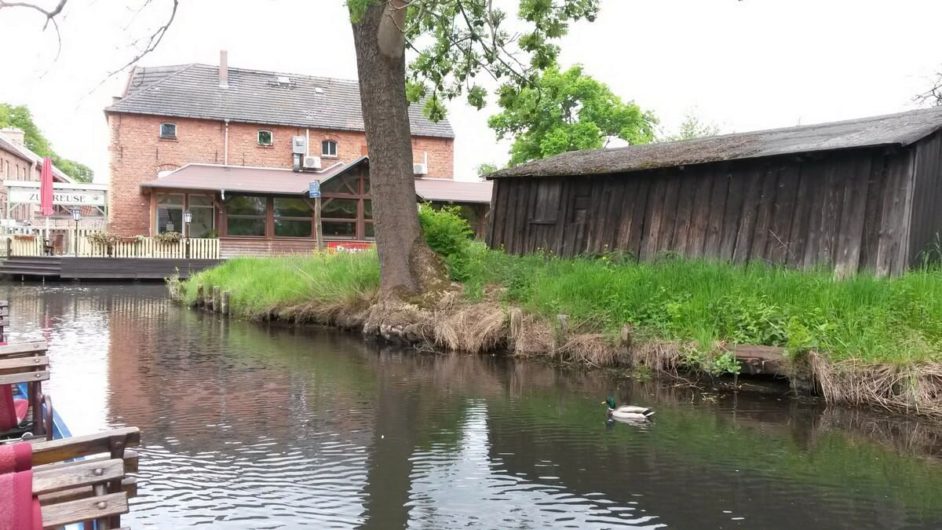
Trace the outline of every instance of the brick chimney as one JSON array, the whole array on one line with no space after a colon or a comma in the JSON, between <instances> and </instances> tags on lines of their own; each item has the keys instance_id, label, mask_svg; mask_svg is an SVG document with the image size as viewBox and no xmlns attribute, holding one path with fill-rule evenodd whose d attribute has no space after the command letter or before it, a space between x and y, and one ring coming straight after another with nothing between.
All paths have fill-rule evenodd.
<instances>
[{"instance_id":1,"label":"brick chimney","mask_svg":"<svg viewBox=\"0 0 942 530\"><path fill-rule=\"evenodd\" d=\"M220 50L219 67L219 88L229 88L228 79L229 79L227 51L225 50Z\"/></svg>"},{"instance_id":2,"label":"brick chimney","mask_svg":"<svg viewBox=\"0 0 942 530\"><path fill-rule=\"evenodd\" d=\"M0 134L15 144L22 146L24 145L25 137L24 131L18 128L11 127L9 128L0 129Z\"/></svg>"}]
</instances>

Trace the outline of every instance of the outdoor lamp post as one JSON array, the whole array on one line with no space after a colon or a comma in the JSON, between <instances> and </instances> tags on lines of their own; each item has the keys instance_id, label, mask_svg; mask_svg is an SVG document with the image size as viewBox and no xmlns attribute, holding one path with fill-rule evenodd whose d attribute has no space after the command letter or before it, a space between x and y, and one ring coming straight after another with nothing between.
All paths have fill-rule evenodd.
<instances>
[{"instance_id":1,"label":"outdoor lamp post","mask_svg":"<svg viewBox=\"0 0 942 530\"><path fill-rule=\"evenodd\" d=\"M192 221L192 212L188 209L183 211L183 220L184 228L183 237L185 238L189 237L189 225Z\"/></svg>"},{"instance_id":2,"label":"outdoor lamp post","mask_svg":"<svg viewBox=\"0 0 942 530\"><path fill-rule=\"evenodd\" d=\"M190 232L189 226L192 221L192 213L189 209L183 210L183 235L185 250L185 258L189 259L190 255L190 245L188 240Z\"/></svg>"},{"instance_id":3,"label":"outdoor lamp post","mask_svg":"<svg viewBox=\"0 0 942 530\"><path fill-rule=\"evenodd\" d=\"M71 210L72 218L75 222L75 225L73 241L73 253L77 258L78 254L78 225L81 218L81 212L80 208L76 207Z\"/></svg>"}]
</instances>

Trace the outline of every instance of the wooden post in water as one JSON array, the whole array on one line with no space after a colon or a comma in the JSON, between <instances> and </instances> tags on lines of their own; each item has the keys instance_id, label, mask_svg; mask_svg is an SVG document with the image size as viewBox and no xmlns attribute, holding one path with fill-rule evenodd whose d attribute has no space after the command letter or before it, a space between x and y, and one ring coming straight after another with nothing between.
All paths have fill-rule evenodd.
<instances>
[{"instance_id":1,"label":"wooden post in water","mask_svg":"<svg viewBox=\"0 0 942 530\"><path fill-rule=\"evenodd\" d=\"M568 315L562 314L557 314L557 320L558 324L555 339L554 350L557 350L566 343L569 329Z\"/></svg>"},{"instance_id":2,"label":"wooden post in water","mask_svg":"<svg viewBox=\"0 0 942 530\"><path fill-rule=\"evenodd\" d=\"M219 286L214 286L212 289L212 307L214 312L220 312L221 302L221 290Z\"/></svg>"},{"instance_id":3,"label":"wooden post in water","mask_svg":"<svg viewBox=\"0 0 942 530\"><path fill-rule=\"evenodd\" d=\"M230 292L228 291L223 291L221 299L221 312L224 316L229 314Z\"/></svg>"},{"instance_id":4,"label":"wooden post in water","mask_svg":"<svg viewBox=\"0 0 942 530\"><path fill-rule=\"evenodd\" d=\"M620 334L620 339L621 345L627 350L625 351L630 351L632 343L632 335L633 329L630 324L625 324L622 328Z\"/></svg>"},{"instance_id":5,"label":"wooden post in water","mask_svg":"<svg viewBox=\"0 0 942 530\"><path fill-rule=\"evenodd\" d=\"M198 307L204 305L204 288L202 284L197 287L197 295L195 300L194 305Z\"/></svg>"}]
</instances>

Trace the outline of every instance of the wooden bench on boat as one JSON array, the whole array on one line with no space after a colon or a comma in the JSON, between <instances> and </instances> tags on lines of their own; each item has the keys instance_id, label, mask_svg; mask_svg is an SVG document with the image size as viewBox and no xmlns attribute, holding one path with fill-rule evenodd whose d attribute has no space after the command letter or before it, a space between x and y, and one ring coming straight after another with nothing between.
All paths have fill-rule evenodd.
<instances>
[{"instance_id":1,"label":"wooden bench on boat","mask_svg":"<svg viewBox=\"0 0 942 530\"><path fill-rule=\"evenodd\" d=\"M112 529L120 527L120 515L128 513L128 499L137 496L137 480L126 475L138 471L138 453L127 448L139 446L140 442L140 430L134 427L126 427L89 435L32 443L33 473L33 492L40 500L44 528L56 527L73 523L95 521L97 529Z\"/></svg>"},{"instance_id":2,"label":"wooden bench on boat","mask_svg":"<svg viewBox=\"0 0 942 530\"><path fill-rule=\"evenodd\" d=\"M49 379L49 361L46 354L47 346L43 341L0 345L0 400L1 414L12 414L16 421L10 421L11 425L4 425L5 421L0 418L0 427L13 433L30 431L34 436L45 436L51 439L53 431L52 426L52 400L42 392L42 382ZM25 419L27 409L20 410L12 398L12 387L22 383L26 383L28 407L32 412L32 424L20 425Z\"/></svg>"}]
</instances>

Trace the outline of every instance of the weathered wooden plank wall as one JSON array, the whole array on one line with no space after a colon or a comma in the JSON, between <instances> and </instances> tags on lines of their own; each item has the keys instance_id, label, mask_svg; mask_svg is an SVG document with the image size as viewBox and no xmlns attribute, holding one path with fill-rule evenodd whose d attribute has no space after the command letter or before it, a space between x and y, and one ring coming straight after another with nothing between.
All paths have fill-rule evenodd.
<instances>
[{"instance_id":1,"label":"weathered wooden plank wall","mask_svg":"<svg viewBox=\"0 0 942 530\"><path fill-rule=\"evenodd\" d=\"M924 139L915 145L915 154L913 208L911 225L909 255L911 264L918 265L925 259L938 261L942 258L939 254L940 233L942 233L942 131Z\"/></svg>"},{"instance_id":2,"label":"weathered wooden plank wall","mask_svg":"<svg viewBox=\"0 0 942 530\"><path fill-rule=\"evenodd\" d=\"M514 253L545 251L564 256L595 254L617 249L647 261L665 253L742 263L756 260L795 267L828 267L841 276L868 269L881 274L896 274L906 269L916 252L942 227L942 135L936 135L931 142L924 142L915 163L913 149L890 151L869 149L729 162L618 175L495 179L492 225L487 234L488 243ZM913 166L925 171L914 187ZM910 233L909 217L919 217Z\"/></svg>"}]
</instances>

